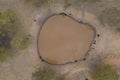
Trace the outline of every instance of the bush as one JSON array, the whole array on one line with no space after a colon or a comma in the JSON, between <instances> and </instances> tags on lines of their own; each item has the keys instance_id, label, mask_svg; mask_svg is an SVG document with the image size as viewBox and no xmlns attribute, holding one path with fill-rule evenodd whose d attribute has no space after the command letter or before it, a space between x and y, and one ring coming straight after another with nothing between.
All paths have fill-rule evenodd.
<instances>
[{"instance_id":1,"label":"bush","mask_svg":"<svg viewBox=\"0 0 120 80\"><path fill-rule=\"evenodd\" d=\"M49 69L47 71L46 69L42 70L38 69L40 70L35 71L33 74L33 80L58 80L58 77L57 77L55 72L54 71Z\"/></svg>"},{"instance_id":2,"label":"bush","mask_svg":"<svg viewBox=\"0 0 120 80\"><path fill-rule=\"evenodd\" d=\"M26 49L28 47L29 43L29 38L26 36L22 36L24 37L14 37L12 41L11 40L11 45L14 47L21 49Z\"/></svg>"},{"instance_id":3,"label":"bush","mask_svg":"<svg viewBox=\"0 0 120 80\"><path fill-rule=\"evenodd\" d=\"M102 11L102 13L100 17L103 19L101 20L111 26L116 26L114 27L120 28L119 25L120 27L120 9L119 11L116 7L112 7L110 8L106 8L106 9Z\"/></svg>"},{"instance_id":4,"label":"bush","mask_svg":"<svg viewBox=\"0 0 120 80\"><path fill-rule=\"evenodd\" d=\"M94 80L118 80L119 75L114 71L116 70L113 70L111 66L106 64L95 64L92 68L91 72L90 70L91 78Z\"/></svg>"}]
</instances>

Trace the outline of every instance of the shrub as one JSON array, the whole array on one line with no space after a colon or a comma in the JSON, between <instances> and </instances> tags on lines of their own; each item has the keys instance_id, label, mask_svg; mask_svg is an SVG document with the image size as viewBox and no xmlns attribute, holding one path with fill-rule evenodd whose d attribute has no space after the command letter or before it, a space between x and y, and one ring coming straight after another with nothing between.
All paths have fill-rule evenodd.
<instances>
[{"instance_id":1,"label":"shrub","mask_svg":"<svg viewBox=\"0 0 120 80\"><path fill-rule=\"evenodd\" d=\"M114 71L116 70L113 70L111 66L106 64L95 64L92 68L91 72L90 70L91 78L94 80L118 80L119 75Z\"/></svg>"},{"instance_id":2,"label":"shrub","mask_svg":"<svg viewBox=\"0 0 120 80\"><path fill-rule=\"evenodd\" d=\"M55 72L52 70L48 69L48 70L45 69L43 70L40 69L36 71L33 73L33 80L58 80L58 77L57 77Z\"/></svg>"},{"instance_id":3,"label":"shrub","mask_svg":"<svg viewBox=\"0 0 120 80\"><path fill-rule=\"evenodd\" d=\"M29 43L29 38L27 36L24 36L20 37L14 37L12 41L11 40L11 45L14 47L21 49L26 49L28 47Z\"/></svg>"}]
</instances>

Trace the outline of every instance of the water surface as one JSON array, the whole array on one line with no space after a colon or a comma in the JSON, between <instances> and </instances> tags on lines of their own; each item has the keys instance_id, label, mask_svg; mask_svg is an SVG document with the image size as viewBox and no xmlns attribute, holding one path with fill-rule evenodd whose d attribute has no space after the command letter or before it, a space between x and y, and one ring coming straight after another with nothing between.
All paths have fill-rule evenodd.
<instances>
[{"instance_id":1,"label":"water surface","mask_svg":"<svg viewBox=\"0 0 120 80\"><path fill-rule=\"evenodd\" d=\"M48 19L44 24L40 32L39 36L39 40L38 42L40 55L43 59L52 64L63 64L68 62L72 62L79 59L82 56L86 54L89 49L92 39L93 41L94 35L94 29L89 26L88 25L79 23L71 18L67 16L63 15L56 15L49 18Z\"/></svg>"}]
</instances>

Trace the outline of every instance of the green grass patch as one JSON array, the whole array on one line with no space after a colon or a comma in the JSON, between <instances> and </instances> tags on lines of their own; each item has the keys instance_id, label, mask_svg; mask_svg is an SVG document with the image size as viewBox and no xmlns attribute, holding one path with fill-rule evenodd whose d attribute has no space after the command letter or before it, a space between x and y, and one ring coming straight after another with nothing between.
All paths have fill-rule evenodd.
<instances>
[{"instance_id":1,"label":"green grass patch","mask_svg":"<svg viewBox=\"0 0 120 80\"><path fill-rule=\"evenodd\" d=\"M3 30L2 32L3 29L5 34L6 33L10 35L12 35L14 31L15 24L16 18L16 16L13 11L9 10L8 10L4 12L0 12L0 32L2 35Z\"/></svg>"},{"instance_id":2,"label":"green grass patch","mask_svg":"<svg viewBox=\"0 0 120 80\"><path fill-rule=\"evenodd\" d=\"M46 69L42 70L40 69L36 71L33 73L33 80L58 80L58 78L56 74L53 70L49 69Z\"/></svg>"},{"instance_id":3,"label":"green grass patch","mask_svg":"<svg viewBox=\"0 0 120 80\"><path fill-rule=\"evenodd\" d=\"M3 62L8 59L9 56L11 56L11 52L10 52L4 48L0 48L0 62Z\"/></svg>"},{"instance_id":4,"label":"green grass patch","mask_svg":"<svg viewBox=\"0 0 120 80\"><path fill-rule=\"evenodd\" d=\"M10 43L13 37L15 31L16 23L16 16L14 12L10 10L7 10L3 12L0 12L0 62L2 62L6 60L7 58L8 57L9 57L11 53L10 50L11 46Z\"/></svg>"},{"instance_id":5,"label":"green grass patch","mask_svg":"<svg viewBox=\"0 0 120 80\"><path fill-rule=\"evenodd\" d=\"M75 2L80 3L85 3L83 2L88 3L94 3L102 1L100 0L78 0Z\"/></svg>"},{"instance_id":6,"label":"green grass patch","mask_svg":"<svg viewBox=\"0 0 120 80\"><path fill-rule=\"evenodd\" d=\"M119 76L116 72L110 65L104 64L97 64L93 65L93 66L90 72L91 78L94 80L118 80Z\"/></svg>"},{"instance_id":7,"label":"green grass patch","mask_svg":"<svg viewBox=\"0 0 120 80\"><path fill-rule=\"evenodd\" d=\"M25 0L25 3L29 3L36 7L40 7L46 5L51 5L49 4L53 1L51 0Z\"/></svg>"},{"instance_id":8,"label":"green grass patch","mask_svg":"<svg viewBox=\"0 0 120 80\"><path fill-rule=\"evenodd\" d=\"M29 40L28 36L23 36L21 37L14 37L12 41L11 40L11 45L14 47L21 49L26 49L29 45Z\"/></svg>"},{"instance_id":9,"label":"green grass patch","mask_svg":"<svg viewBox=\"0 0 120 80\"><path fill-rule=\"evenodd\" d=\"M83 0L86 2L95 3L101 1L99 0Z\"/></svg>"}]
</instances>

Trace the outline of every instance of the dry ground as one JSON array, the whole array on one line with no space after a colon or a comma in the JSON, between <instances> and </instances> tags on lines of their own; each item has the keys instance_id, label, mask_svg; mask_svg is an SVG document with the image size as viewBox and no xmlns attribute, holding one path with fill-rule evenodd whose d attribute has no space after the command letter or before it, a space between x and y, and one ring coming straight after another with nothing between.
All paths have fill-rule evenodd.
<instances>
[{"instance_id":1,"label":"dry ground","mask_svg":"<svg viewBox=\"0 0 120 80\"><path fill-rule=\"evenodd\" d=\"M71 78L67 80L85 80L85 78L90 78L88 73L89 67L88 67L91 62L97 60L101 59L107 63L108 63L115 66L113 67L120 73L120 50L120 33L115 31L116 30L112 30L107 24L103 26L98 19L99 18L92 14L92 11L88 11L91 9L82 10L84 9L80 10L70 7L66 10L64 11L63 5L59 3L53 5L47 9L44 8L36 9L28 5L24 5L22 1L20 0L0 0L0 10L9 9L7 8L13 9L16 13L21 22L24 27L21 29L26 31L26 34L31 34L31 42L30 46L27 50L23 51L16 52L17 54L13 57L7 61L3 63L0 63L0 80L31 80L31 74L36 68L40 66L43 67L48 67L53 69L57 71L59 74L66 75L66 77L70 77ZM94 44L93 43L92 48L96 48L90 51L86 61L83 61L72 64L63 65L57 66L59 65L51 65L41 62L38 56L37 51L37 37L40 27L45 19L49 16L55 13L60 13L62 12L69 13L73 14L71 15L78 20L81 20L88 23L92 25L96 28L97 32L100 36L95 38L96 44ZM34 22L34 19L36 19L36 22Z\"/></svg>"}]
</instances>

